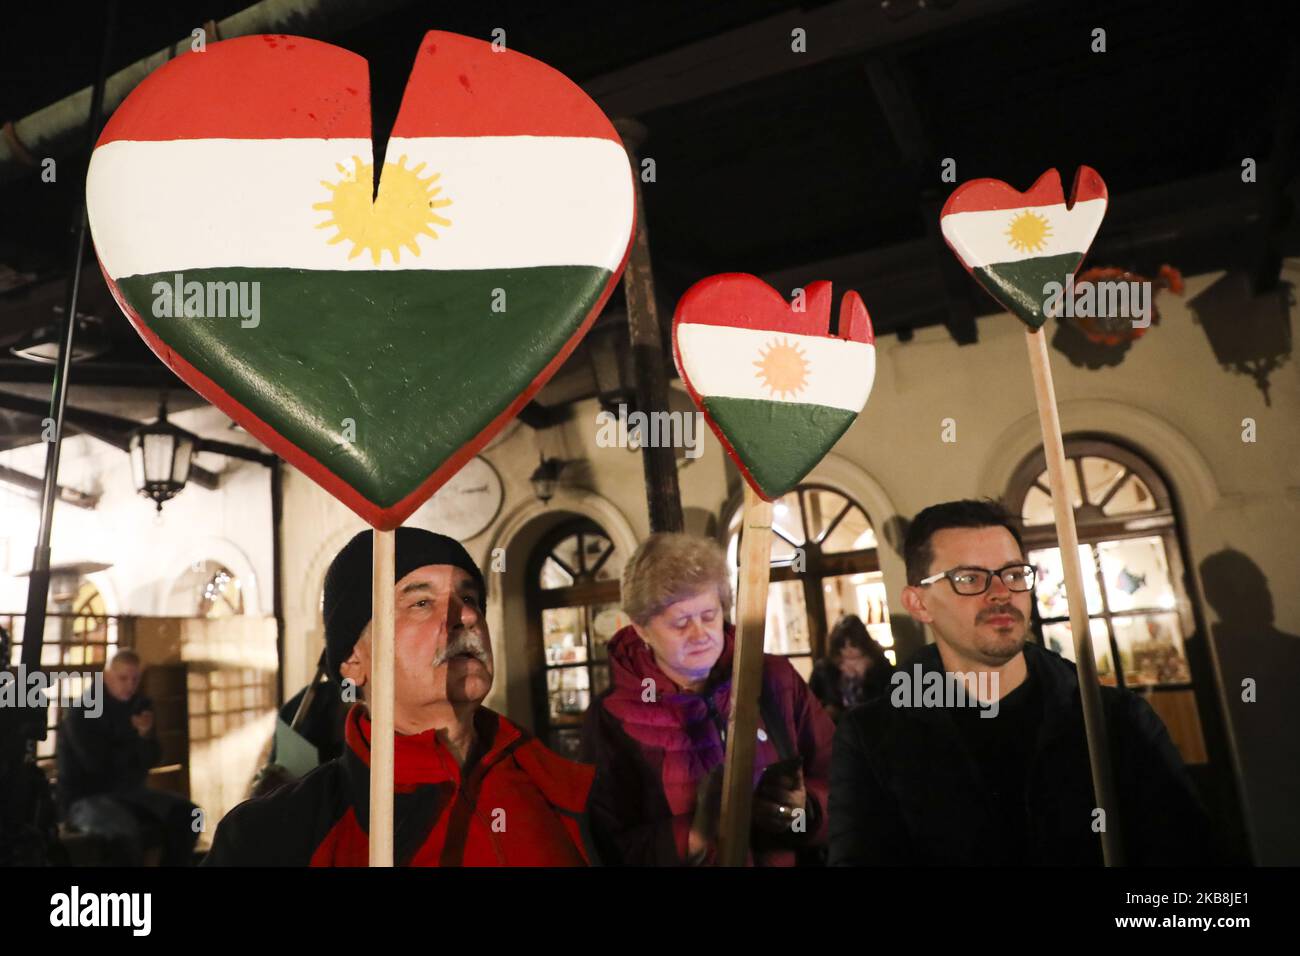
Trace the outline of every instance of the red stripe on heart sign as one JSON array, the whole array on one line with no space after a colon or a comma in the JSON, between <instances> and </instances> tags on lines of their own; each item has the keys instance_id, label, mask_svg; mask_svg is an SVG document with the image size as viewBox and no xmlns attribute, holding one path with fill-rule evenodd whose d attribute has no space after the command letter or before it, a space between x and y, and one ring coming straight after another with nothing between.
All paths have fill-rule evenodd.
<instances>
[{"instance_id":1,"label":"red stripe on heart sign","mask_svg":"<svg viewBox=\"0 0 1300 956\"><path fill-rule=\"evenodd\" d=\"M392 134L399 137L442 136L564 136L604 138L622 144L607 118L591 110L589 96L561 72L533 58L506 48L496 51L490 43L457 34L430 31L421 44ZM437 97L420 94L420 90L438 89Z\"/></svg>"},{"instance_id":2,"label":"red stripe on heart sign","mask_svg":"<svg viewBox=\"0 0 1300 956\"><path fill-rule=\"evenodd\" d=\"M684 295L678 308L679 315L689 313L691 323L808 335L874 344L874 332L865 306L856 291L847 291L841 302L838 335L831 336L829 330L833 298L831 282L823 280L812 282L805 288L802 304L796 294L790 303L776 290L755 276L742 273L719 274L697 283Z\"/></svg>"},{"instance_id":3,"label":"red stripe on heart sign","mask_svg":"<svg viewBox=\"0 0 1300 956\"><path fill-rule=\"evenodd\" d=\"M941 217L957 213L1017 209L1025 207L1055 205L1066 201L1058 169L1053 168L1041 175L1026 192L1019 192L1003 181L989 178L969 181L956 190L942 208ZM1100 175L1091 167L1079 166L1069 200L1069 205L1088 200L1108 198L1107 189Z\"/></svg>"},{"instance_id":4,"label":"red stripe on heart sign","mask_svg":"<svg viewBox=\"0 0 1300 956\"><path fill-rule=\"evenodd\" d=\"M221 57L196 52L187 53L146 77L110 118L97 142L99 146L118 140L157 141L193 139L276 139L371 138L369 73L366 59L336 46L301 37L257 35L221 41Z\"/></svg>"}]
</instances>

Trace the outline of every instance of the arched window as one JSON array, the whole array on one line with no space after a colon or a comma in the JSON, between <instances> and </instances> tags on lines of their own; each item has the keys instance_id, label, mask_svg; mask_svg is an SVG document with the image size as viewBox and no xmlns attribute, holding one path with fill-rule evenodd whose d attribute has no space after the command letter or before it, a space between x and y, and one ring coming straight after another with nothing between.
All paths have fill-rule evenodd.
<instances>
[{"instance_id":1,"label":"arched window","mask_svg":"<svg viewBox=\"0 0 1300 956\"><path fill-rule=\"evenodd\" d=\"M195 561L176 581L171 591L177 607L192 607L194 616L206 618L221 618L245 614L242 585L238 577L225 566L214 560Z\"/></svg>"},{"instance_id":2,"label":"arched window","mask_svg":"<svg viewBox=\"0 0 1300 956\"><path fill-rule=\"evenodd\" d=\"M1128 450L1101 441L1073 441L1067 444L1067 484L1075 510L1086 599L1100 679L1110 685L1184 687L1191 685L1191 675L1183 637L1191 633L1190 606L1181 589L1181 569L1172 504L1166 486L1150 466ZM1029 561L1040 568L1037 595L1045 643L1054 651L1074 657L1060 555L1052 515L1052 504L1041 453L1027 461L1013 481L1010 498L1022 520Z\"/></svg>"},{"instance_id":3,"label":"arched window","mask_svg":"<svg viewBox=\"0 0 1300 956\"><path fill-rule=\"evenodd\" d=\"M216 618L243 615L244 606L241 582L229 569L214 562L207 562L206 571L210 573L202 588L199 604L200 617Z\"/></svg>"},{"instance_id":4,"label":"arched window","mask_svg":"<svg viewBox=\"0 0 1300 956\"><path fill-rule=\"evenodd\" d=\"M110 647L109 620L105 602L98 588L88 579L81 583L73 602L72 645L65 649L64 663L78 665L96 664L102 666L107 660Z\"/></svg>"},{"instance_id":5,"label":"arched window","mask_svg":"<svg viewBox=\"0 0 1300 956\"><path fill-rule=\"evenodd\" d=\"M528 573L530 585L528 596L533 680L534 724L536 735L561 755L577 758L584 715L593 700L609 686L609 670L606 645L619 629L631 622L620 608L620 578L626 560L603 529L588 519L577 519L561 525L541 540L530 558Z\"/></svg>"},{"instance_id":6,"label":"arched window","mask_svg":"<svg viewBox=\"0 0 1300 956\"><path fill-rule=\"evenodd\" d=\"M1207 758L1199 711L1211 705L1213 687L1204 655L1189 652L1196 633L1194 609L1184 587L1184 572L1175 509L1167 484L1149 463L1132 451L1105 439L1081 437L1066 440L1067 486L1074 509L1091 635L1101 683L1145 691L1151 704L1164 719L1186 762L1205 763ZM1007 505L1021 520L1028 561L1039 568L1036 595L1045 646L1073 660L1074 649L1044 457L1041 449L1021 463L1008 487Z\"/></svg>"},{"instance_id":7,"label":"arched window","mask_svg":"<svg viewBox=\"0 0 1300 956\"><path fill-rule=\"evenodd\" d=\"M877 553L877 538L864 508L828 485L802 484L774 503L771 572L764 651L786 656L807 680L815 660L826 654L826 636L837 620L850 613L859 616L893 662L895 657L886 593ZM727 552L735 586L738 575L738 558L742 509L737 508L728 523Z\"/></svg>"}]
</instances>

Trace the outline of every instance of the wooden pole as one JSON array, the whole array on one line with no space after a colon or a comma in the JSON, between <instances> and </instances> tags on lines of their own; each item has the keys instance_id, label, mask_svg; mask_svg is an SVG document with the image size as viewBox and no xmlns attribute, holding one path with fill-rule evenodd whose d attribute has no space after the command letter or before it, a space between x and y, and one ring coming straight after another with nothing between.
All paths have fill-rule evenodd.
<instances>
[{"instance_id":1,"label":"wooden pole","mask_svg":"<svg viewBox=\"0 0 1300 956\"><path fill-rule=\"evenodd\" d=\"M1066 481L1066 459L1047 348L1045 332L1026 327L1026 338L1042 434L1057 533L1062 559L1083 712L1096 805L1104 811L1105 826L1101 833L1104 861L1107 866L1123 866L1116 801L1098 676L1091 638L1072 502Z\"/></svg>"},{"instance_id":2,"label":"wooden pole","mask_svg":"<svg viewBox=\"0 0 1300 956\"><path fill-rule=\"evenodd\" d=\"M371 717L370 768L369 861L370 867L393 867L394 700L395 532L374 530L373 535L372 623L371 635L372 667L367 698Z\"/></svg>"},{"instance_id":3,"label":"wooden pole","mask_svg":"<svg viewBox=\"0 0 1300 956\"><path fill-rule=\"evenodd\" d=\"M723 866L744 866L748 854L753 794L753 773L762 673L766 611L770 570L772 503L764 500L746 483L742 519L736 637L733 662L732 689L724 769L718 860Z\"/></svg>"}]
</instances>

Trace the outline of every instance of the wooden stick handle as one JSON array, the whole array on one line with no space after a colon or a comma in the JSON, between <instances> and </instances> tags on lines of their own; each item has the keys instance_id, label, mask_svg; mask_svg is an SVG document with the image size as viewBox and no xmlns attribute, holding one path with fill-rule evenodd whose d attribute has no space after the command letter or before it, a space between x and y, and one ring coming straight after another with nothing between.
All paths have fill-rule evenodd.
<instances>
[{"instance_id":1,"label":"wooden stick handle","mask_svg":"<svg viewBox=\"0 0 1300 956\"><path fill-rule=\"evenodd\" d=\"M733 662L732 689L724 769L718 860L723 866L744 866L748 855L753 793L753 770L762 676L765 624L770 568L772 504L762 499L746 484L740 550L736 638Z\"/></svg>"},{"instance_id":2,"label":"wooden stick handle","mask_svg":"<svg viewBox=\"0 0 1300 956\"><path fill-rule=\"evenodd\" d=\"M372 612L371 632L372 666L367 698L371 721L370 762L369 862L370 867L393 867L394 706L395 532L375 530L373 545Z\"/></svg>"},{"instance_id":3,"label":"wooden stick handle","mask_svg":"<svg viewBox=\"0 0 1300 956\"><path fill-rule=\"evenodd\" d=\"M1026 329L1026 338L1043 440L1055 521L1062 560L1083 712L1096 804L1104 813L1104 828L1101 833L1104 861L1107 866L1123 866L1117 807L1098 676L1091 637L1072 501L1066 481L1066 460L1047 347L1045 331Z\"/></svg>"}]
</instances>

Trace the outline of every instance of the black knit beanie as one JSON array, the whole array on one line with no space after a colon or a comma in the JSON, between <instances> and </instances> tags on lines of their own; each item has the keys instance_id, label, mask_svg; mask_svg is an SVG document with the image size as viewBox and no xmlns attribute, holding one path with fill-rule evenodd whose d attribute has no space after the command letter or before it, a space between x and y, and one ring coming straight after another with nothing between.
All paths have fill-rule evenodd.
<instances>
[{"instance_id":1,"label":"black knit beanie","mask_svg":"<svg viewBox=\"0 0 1300 956\"><path fill-rule=\"evenodd\" d=\"M356 643L372 616L373 532L367 529L353 537L332 561L325 578L323 609L329 673L335 681L341 683L341 665L349 658ZM482 574L465 548L453 538L419 528L401 527L396 530L394 583L417 568L432 565L448 565L462 569L473 577L486 601L486 588Z\"/></svg>"}]
</instances>

